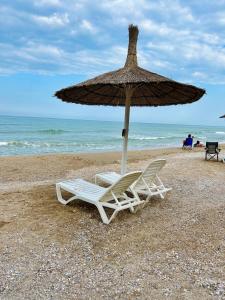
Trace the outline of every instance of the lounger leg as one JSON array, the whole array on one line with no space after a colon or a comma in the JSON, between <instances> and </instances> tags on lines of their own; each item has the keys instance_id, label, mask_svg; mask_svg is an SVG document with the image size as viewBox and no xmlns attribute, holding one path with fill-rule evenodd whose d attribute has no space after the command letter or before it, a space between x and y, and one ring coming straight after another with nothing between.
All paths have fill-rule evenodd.
<instances>
[{"instance_id":1,"label":"lounger leg","mask_svg":"<svg viewBox=\"0 0 225 300\"><path fill-rule=\"evenodd\" d=\"M143 205L145 205L143 204L141 205L136 205L135 207L133 206L129 208L129 209L131 213L135 213L140 209L144 207ZM138 194L134 189L130 188L129 187L129 191L133 194L134 198L139 199L137 200L141 201L140 198Z\"/></svg>"},{"instance_id":2,"label":"lounger leg","mask_svg":"<svg viewBox=\"0 0 225 300\"><path fill-rule=\"evenodd\" d=\"M169 191L173 189L171 187L170 189L166 189L167 190L162 192L162 197L160 198L164 199ZM165 189L165 187L163 188Z\"/></svg>"},{"instance_id":3,"label":"lounger leg","mask_svg":"<svg viewBox=\"0 0 225 300\"><path fill-rule=\"evenodd\" d=\"M146 199L146 203L149 202L149 201L152 196L153 195L149 194Z\"/></svg>"},{"instance_id":4,"label":"lounger leg","mask_svg":"<svg viewBox=\"0 0 225 300\"><path fill-rule=\"evenodd\" d=\"M146 206L149 201L151 197L151 195L148 195L144 201L141 205L138 205L138 209L142 209Z\"/></svg>"},{"instance_id":5,"label":"lounger leg","mask_svg":"<svg viewBox=\"0 0 225 300\"><path fill-rule=\"evenodd\" d=\"M135 211L134 207L130 207L129 209L131 213L135 213Z\"/></svg>"},{"instance_id":6,"label":"lounger leg","mask_svg":"<svg viewBox=\"0 0 225 300\"><path fill-rule=\"evenodd\" d=\"M59 184L56 184L56 189L57 197L59 202L65 205L74 200L78 198L75 196L72 197L67 200L66 200L62 197L61 188Z\"/></svg>"},{"instance_id":7,"label":"lounger leg","mask_svg":"<svg viewBox=\"0 0 225 300\"><path fill-rule=\"evenodd\" d=\"M104 224L109 224L109 220L107 216L103 207L101 206L103 205L96 205L100 214L102 220Z\"/></svg>"},{"instance_id":8,"label":"lounger leg","mask_svg":"<svg viewBox=\"0 0 225 300\"><path fill-rule=\"evenodd\" d=\"M97 207L101 216L102 220L104 224L108 224L115 218L119 211L118 209L115 209L110 218L107 217L109 216L107 216L103 205L101 204L99 205L98 203Z\"/></svg>"},{"instance_id":9,"label":"lounger leg","mask_svg":"<svg viewBox=\"0 0 225 300\"><path fill-rule=\"evenodd\" d=\"M137 205L134 207L129 208L129 209L131 213L135 213L140 209L142 208L141 205Z\"/></svg>"},{"instance_id":10,"label":"lounger leg","mask_svg":"<svg viewBox=\"0 0 225 300\"><path fill-rule=\"evenodd\" d=\"M115 210L111 216L109 220L109 223L115 218L118 213L118 210Z\"/></svg>"},{"instance_id":11,"label":"lounger leg","mask_svg":"<svg viewBox=\"0 0 225 300\"><path fill-rule=\"evenodd\" d=\"M166 197L162 194L164 193L161 193L159 194L161 199L164 199Z\"/></svg>"}]
</instances>

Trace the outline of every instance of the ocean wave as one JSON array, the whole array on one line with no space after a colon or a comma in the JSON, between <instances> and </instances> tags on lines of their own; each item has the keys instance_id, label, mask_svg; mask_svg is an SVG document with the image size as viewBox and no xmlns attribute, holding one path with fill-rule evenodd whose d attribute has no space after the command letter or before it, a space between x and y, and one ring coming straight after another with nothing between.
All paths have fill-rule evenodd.
<instances>
[{"instance_id":1,"label":"ocean wave","mask_svg":"<svg viewBox=\"0 0 225 300\"><path fill-rule=\"evenodd\" d=\"M44 129L42 130L0 130L0 134L29 134L29 133L33 134L37 134L54 135L61 134L69 132L72 132L68 130L54 129Z\"/></svg>"},{"instance_id":2,"label":"ocean wave","mask_svg":"<svg viewBox=\"0 0 225 300\"><path fill-rule=\"evenodd\" d=\"M0 146L7 146L8 144L8 142L6 142L2 141L2 143L0 140Z\"/></svg>"},{"instance_id":3,"label":"ocean wave","mask_svg":"<svg viewBox=\"0 0 225 300\"><path fill-rule=\"evenodd\" d=\"M152 140L165 139L172 138L172 136L130 136L129 139L132 140Z\"/></svg>"},{"instance_id":4,"label":"ocean wave","mask_svg":"<svg viewBox=\"0 0 225 300\"><path fill-rule=\"evenodd\" d=\"M224 135L225 133L224 131L217 131L216 134L220 135Z\"/></svg>"},{"instance_id":5,"label":"ocean wave","mask_svg":"<svg viewBox=\"0 0 225 300\"><path fill-rule=\"evenodd\" d=\"M39 143L23 141L0 141L0 146L8 146L25 147L40 147L45 146L49 147L52 146L48 143Z\"/></svg>"},{"instance_id":6,"label":"ocean wave","mask_svg":"<svg viewBox=\"0 0 225 300\"><path fill-rule=\"evenodd\" d=\"M52 134L52 135L56 134L60 134L64 133L69 132L68 130L56 129L42 129L44 130L39 130L36 132L46 134Z\"/></svg>"},{"instance_id":7,"label":"ocean wave","mask_svg":"<svg viewBox=\"0 0 225 300\"><path fill-rule=\"evenodd\" d=\"M57 147L69 147L84 146L90 147L95 145L97 144L92 144L73 142L44 142L38 141L34 142L22 141L0 141L0 148L1 146L8 147L25 147L37 148L40 147L46 148Z\"/></svg>"},{"instance_id":8,"label":"ocean wave","mask_svg":"<svg viewBox=\"0 0 225 300\"><path fill-rule=\"evenodd\" d=\"M14 125L18 126L20 124L14 123L0 123L0 126L10 126L8 125L16 126Z\"/></svg>"}]
</instances>

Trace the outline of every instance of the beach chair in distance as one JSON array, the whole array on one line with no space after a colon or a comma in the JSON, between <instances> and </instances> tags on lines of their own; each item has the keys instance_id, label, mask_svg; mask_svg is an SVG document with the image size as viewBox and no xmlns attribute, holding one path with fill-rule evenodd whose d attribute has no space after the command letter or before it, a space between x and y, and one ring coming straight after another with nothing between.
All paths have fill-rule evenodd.
<instances>
[{"instance_id":1,"label":"beach chair in distance","mask_svg":"<svg viewBox=\"0 0 225 300\"><path fill-rule=\"evenodd\" d=\"M57 197L59 202L65 205L74 200L79 199L89 203L93 204L97 207L100 214L102 220L104 224L109 224L115 217L120 210L130 209L131 212L135 212L136 205L137 206L145 203L139 197L135 197L131 198L125 192L138 178L143 173L139 171L140 172L133 172L126 174L118 179L115 183L107 188L102 187L98 185L91 183L82 179L69 180L57 183L56 184L56 189ZM67 200L64 199L62 195L62 189L74 195ZM105 208L109 208L113 210L113 212L110 217L108 217Z\"/></svg>"},{"instance_id":2,"label":"beach chair in distance","mask_svg":"<svg viewBox=\"0 0 225 300\"><path fill-rule=\"evenodd\" d=\"M205 153L205 160L211 160L215 158L216 157L218 162L219 156L218 158L219 154L219 153L221 149L218 148L218 142L206 142Z\"/></svg>"},{"instance_id":3,"label":"beach chair in distance","mask_svg":"<svg viewBox=\"0 0 225 300\"><path fill-rule=\"evenodd\" d=\"M149 201L149 200L152 196L159 195L163 200L165 197L166 193L172 189L173 188L166 188L161 180L158 175L159 171L164 167L166 163L166 159L160 159L154 161L150 163L142 173L140 177L129 187L129 189L134 195L138 194L144 195L146 196L145 203ZM103 173L97 174L95 176L95 182L101 181L108 184L112 184L121 177L121 175L115 172L107 172Z\"/></svg>"}]
</instances>

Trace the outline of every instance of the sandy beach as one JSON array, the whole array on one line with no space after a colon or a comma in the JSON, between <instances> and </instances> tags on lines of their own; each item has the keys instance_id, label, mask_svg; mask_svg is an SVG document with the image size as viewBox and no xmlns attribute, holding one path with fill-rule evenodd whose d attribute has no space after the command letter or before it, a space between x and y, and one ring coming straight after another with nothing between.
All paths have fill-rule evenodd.
<instances>
[{"instance_id":1,"label":"sandy beach","mask_svg":"<svg viewBox=\"0 0 225 300\"><path fill-rule=\"evenodd\" d=\"M61 180L81 177L91 181L96 173L107 170L119 171L121 153L67 154L28 156L0 157L0 256L0 299L184 299L225 299L225 223L224 219L225 207L225 164L214 161L204 161L204 149L185 151L176 148L129 152L128 171L144 169L147 163L157 158L166 158L167 164L161 172L161 178L167 187L172 187L165 200L154 197L142 211L132 214L128 211L122 211L110 225L103 225L96 208L80 201L64 206L57 201L55 191L55 183ZM225 156L224 145L220 155Z\"/></svg>"}]
</instances>

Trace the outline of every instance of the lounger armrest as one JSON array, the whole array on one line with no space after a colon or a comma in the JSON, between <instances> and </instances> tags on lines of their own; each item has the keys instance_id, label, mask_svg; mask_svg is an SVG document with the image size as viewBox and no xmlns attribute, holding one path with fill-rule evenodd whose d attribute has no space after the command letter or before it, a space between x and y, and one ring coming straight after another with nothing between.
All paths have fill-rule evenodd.
<instances>
[{"instance_id":1,"label":"lounger armrest","mask_svg":"<svg viewBox=\"0 0 225 300\"><path fill-rule=\"evenodd\" d=\"M219 152L222 150L218 148L217 147L216 151Z\"/></svg>"}]
</instances>

